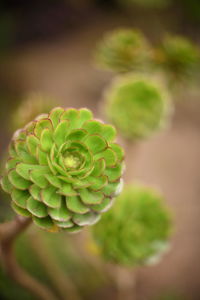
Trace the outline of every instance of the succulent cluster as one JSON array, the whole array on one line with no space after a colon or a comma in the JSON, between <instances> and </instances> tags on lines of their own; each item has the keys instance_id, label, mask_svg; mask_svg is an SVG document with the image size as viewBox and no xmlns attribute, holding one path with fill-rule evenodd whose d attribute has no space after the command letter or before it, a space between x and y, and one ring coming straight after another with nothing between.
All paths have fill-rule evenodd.
<instances>
[{"instance_id":1,"label":"succulent cluster","mask_svg":"<svg viewBox=\"0 0 200 300\"><path fill-rule=\"evenodd\" d=\"M79 230L84 226L93 224L99 220L101 213L107 210L112 205L112 198L116 196L120 191L122 184L123 160L124 154L122 149L115 141L116 132L113 126L105 124L98 120L93 119L91 111L87 109L65 109L59 107L54 109L48 114L44 114L40 115L33 121L15 133L10 144L9 153L9 158L6 164L6 173L1 180L2 189L12 195L12 207L18 214L32 218L35 224L42 228L52 231L63 229L72 232Z\"/></svg>"},{"instance_id":2,"label":"succulent cluster","mask_svg":"<svg viewBox=\"0 0 200 300\"><path fill-rule=\"evenodd\" d=\"M168 211L163 202L163 197L154 189L137 184L138 185L127 185L121 194L117 197L116 202L112 209L102 216L101 222L92 227L93 236L100 253L105 260L114 263L127 266L132 266L146 264L153 257L165 251L171 231L171 219Z\"/></svg>"},{"instance_id":3,"label":"succulent cluster","mask_svg":"<svg viewBox=\"0 0 200 300\"><path fill-rule=\"evenodd\" d=\"M166 35L162 41L161 45L155 50L155 55L154 59L157 66L161 68L165 72L166 72L172 84L174 84L178 81L179 82L189 79L194 76L199 67L200 59L200 53L198 48L191 42L187 39L183 37L179 36L174 36Z\"/></svg>"},{"instance_id":4,"label":"succulent cluster","mask_svg":"<svg viewBox=\"0 0 200 300\"><path fill-rule=\"evenodd\" d=\"M55 100L45 95L39 93L33 92L26 96L25 98L13 114L12 119L12 127L15 129L24 127L25 125L31 121L40 114L49 112L55 105Z\"/></svg>"},{"instance_id":5,"label":"succulent cluster","mask_svg":"<svg viewBox=\"0 0 200 300\"><path fill-rule=\"evenodd\" d=\"M150 47L147 41L142 33L136 30L128 29L120 29L109 33L105 35L103 39L97 48L96 60L99 65L107 69L118 72L126 72L143 69L144 64L148 62L150 55Z\"/></svg>"},{"instance_id":6,"label":"succulent cluster","mask_svg":"<svg viewBox=\"0 0 200 300\"><path fill-rule=\"evenodd\" d=\"M164 127L168 122L171 109L172 111L171 103L164 89L160 84L148 77L128 75L129 76L124 76L114 81L108 89L105 95L105 111L108 117L120 131L123 136L129 139L139 139L148 137L156 131Z\"/></svg>"}]
</instances>

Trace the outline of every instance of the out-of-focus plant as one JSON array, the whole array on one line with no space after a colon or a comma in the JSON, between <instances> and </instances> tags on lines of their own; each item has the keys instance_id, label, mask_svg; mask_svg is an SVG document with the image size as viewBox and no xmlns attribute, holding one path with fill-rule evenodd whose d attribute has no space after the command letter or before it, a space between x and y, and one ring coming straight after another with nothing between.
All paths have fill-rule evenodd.
<instances>
[{"instance_id":1,"label":"out-of-focus plant","mask_svg":"<svg viewBox=\"0 0 200 300\"><path fill-rule=\"evenodd\" d=\"M154 64L158 67L165 73L170 85L177 85L180 83L189 83L194 79L196 75L199 71L200 63L200 52L197 46L187 39L181 36L166 35L163 39L160 45L155 49L154 56Z\"/></svg>"},{"instance_id":2,"label":"out-of-focus plant","mask_svg":"<svg viewBox=\"0 0 200 300\"><path fill-rule=\"evenodd\" d=\"M170 0L118 0L121 4L126 5L133 5L133 4L141 7L148 8L165 8L170 5L172 1Z\"/></svg>"},{"instance_id":3,"label":"out-of-focus plant","mask_svg":"<svg viewBox=\"0 0 200 300\"><path fill-rule=\"evenodd\" d=\"M94 119L90 109L65 109L57 107L48 114L42 114L23 128L16 131L10 144L9 151L9 158L6 164L6 171L1 180L2 189L11 195L13 209L21 216L10 222L5 223L0 225L1 247L3 260L9 274L19 283L33 292L42 299L55 299L52 293L28 275L13 261L11 248L15 239L32 221L37 225L49 231L56 231L63 229L70 233L80 230L86 225L92 225L98 221L102 213L111 207L113 198L119 194L122 186L123 161L124 155L122 148L115 142L116 132L114 127Z\"/></svg>"},{"instance_id":4,"label":"out-of-focus plant","mask_svg":"<svg viewBox=\"0 0 200 300\"><path fill-rule=\"evenodd\" d=\"M172 110L172 105L164 88L155 80L149 77L140 75L136 76L132 75L128 75L115 79L111 85L107 90L105 94L106 101L105 102L105 112L108 117L116 126L124 137L133 140L150 137L155 132L165 127L168 123L170 114Z\"/></svg>"},{"instance_id":5,"label":"out-of-focus plant","mask_svg":"<svg viewBox=\"0 0 200 300\"><path fill-rule=\"evenodd\" d=\"M52 98L44 94L36 92L32 92L24 98L24 99L13 113L12 117L11 118L11 128L15 130L23 127L30 122L36 117L40 114L44 113L48 113L55 105L56 101Z\"/></svg>"},{"instance_id":6,"label":"out-of-focus plant","mask_svg":"<svg viewBox=\"0 0 200 300\"><path fill-rule=\"evenodd\" d=\"M159 261L161 257L166 251L169 245L169 239L171 231L171 217L164 203L162 195L154 189L149 187L137 184L136 184L126 186L120 196L117 197L116 202L112 210L104 214L101 221L92 228L92 233L100 255L107 261L112 263L130 267L134 266L147 264Z\"/></svg>"},{"instance_id":7,"label":"out-of-focus plant","mask_svg":"<svg viewBox=\"0 0 200 300\"><path fill-rule=\"evenodd\" d=\"M144 36L140 31L131 29L118 29L106 34L101 41L98 46L96 52L96 61L99 66L103 68L117 72L128 72L138 70L143 70L145 66L149 63L150 58L151 48L148 42Z\"/></svg>"}]
</instances>

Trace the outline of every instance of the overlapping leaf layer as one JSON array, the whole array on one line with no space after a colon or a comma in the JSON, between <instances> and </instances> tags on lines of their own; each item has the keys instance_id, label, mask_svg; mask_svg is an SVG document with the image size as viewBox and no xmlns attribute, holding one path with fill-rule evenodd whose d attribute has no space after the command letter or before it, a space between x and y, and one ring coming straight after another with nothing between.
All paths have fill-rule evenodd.
<instances>
[{"instance_id":1,"label":"overlapping leaf layer","mask_svg":"<svg viewBox=\"0 0 200 300\"><path fill-rule=\"evenodd\" d=\"M84 109L65 109L57 107L53 109L50 113L41 115L31 122L23 129L18 130L14 135L9 148L9 158L6 165L6 173L1 181L2 188L7 192L11 194L12 200L12 207L18 214L33 218L34 223L40 227L54 232L60 228L72 232L80 230L83 226L93 224L99 220L101 213L105 211L111 206L113 198L119 193L122 184L123 160L124 154L122 149L115 141L116 132L113 126L104 124L101 121L93 119L91 111Z\"/></svg>"}]
</instances>

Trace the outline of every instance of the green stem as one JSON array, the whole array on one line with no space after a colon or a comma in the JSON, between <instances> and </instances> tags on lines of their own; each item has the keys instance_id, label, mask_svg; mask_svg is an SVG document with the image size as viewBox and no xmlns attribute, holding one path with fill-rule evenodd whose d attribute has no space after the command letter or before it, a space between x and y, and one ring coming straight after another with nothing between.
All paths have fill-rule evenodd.
<instances>
[{"instance_id":1,"label":"green stem","mask_svg":"<svg viewBox=\"0 0 200 300\"><path fill-rule=\"evenodd\" d=\"M0 225L0 244L1 256L2 262L7 273L13 280L19 284L24 288L28 290L38 298L44 300L57 300L53 293L45 286L32 277L24 270L20 266L17 262L14 253L13 249L16 238L30 225L32 221L31 218L17 217L12 221L7 222Z\"/></svg>"}]
</instances>

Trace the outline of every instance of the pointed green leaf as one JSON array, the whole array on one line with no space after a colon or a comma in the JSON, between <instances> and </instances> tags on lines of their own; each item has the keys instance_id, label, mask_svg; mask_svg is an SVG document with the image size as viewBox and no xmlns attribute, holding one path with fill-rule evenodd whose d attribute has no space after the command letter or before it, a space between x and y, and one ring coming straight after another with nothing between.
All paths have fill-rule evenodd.
<instances>
[{"instance_id":1,"label":"pointed green leaf","mask_svg":"<svg viewBox=\"0 0 200 300\"><path fill-rule=\"evenodd\" d=\"M119 194L123 186L123 182L124 181L120 180L119 181L107 184L105 187L103 187L101 191L107 196L109 196L114 197L118 195L116 194Z\"/></svg>"},{"instance_id":2,"label":"pointed green leaf","mask_svg":"<svg viewBox=\"0 0 200 300\"><path fill-rule=\"evenodd\" d=\"M29 151L31 155L36 156L36 151L37 147L39 144L39 140L35 135L31 134L27 136L26 143Z\"/></svg>"},{"instance_id":3,"label":"pointed green leaf","mask_svg":"<svg viewBox=\"0 0 200 300\"><path fill-rule=\"evenodd\" d=\"M42 218L47 216L48 214L46 206L43 203L36 200L32 197L29 197L28 201L27 199L27 208L30 213L37 217Z\"/></svg>"},{"instance_id":4,"label":"pointed green leaf","mask_svg":"<svg viewBox=\"0 0 200 300\"><path fill-rule=\"evenodd\" d=\"M13 202L12 201L11 205L14 211L18 214L22 216L27 217L31 216L31 213L29 211L18 206Z\"/></svg>"},{"instance_id":5,"label":"pointed green leaf","mask_svg":"<svg viewBox=\"0 0 200 300\"><path fill-rule=\"evenodd\" d=\"M95 154L102 151L107 148L107 144L106 142L101 136L97 135L89 135L89 136L85 138L84 142L93 153L94 154Z\"/></svg>"},{"instance_id":6,"label":"pointed green leaf","mask_svg":"<svg viewBox=\"0 0 200 300\"><path fill-rule=\"evenodd\" d=\"M95 161L94 166L94 168L91 174L91 176L98 176L102 175L105 169L106 165L105 160L103 159L97 159L99 160Z\"/></svg>"},{"instance_id":7,"label":"pointed green leaf","mask_svg":"<svg viewBox=\"0 0 200 300\"><path fill-rule=\"evenodd\" d=\"M89 182L91 182L90 190L91 189L95 191L97 191L101 189L106 185L107 185L108 181L108 180L107 176L103 175L102 176L96 177L90 176L87 178Z\"/></svg>"},{"instance_id":8,"label":"pointed green leaf","mask_svg":"<svg viewBox=\"0 0 200 300\"><path fill-rule=\"evenodd\" d=\"M82 229L82 227L74 224L74 226L70 228L65 228L65 229L67 232L72 234L80 232Z\"/></svg>"},{"instance_id":9,"label":"pointed green leaf","mask_svg":"<svg viewBox=\"0 0 200 300\"><path fill-rule=\"evenodd\" d=\"M70 220L65 221L61 221L55 220L55 224L59 227L64 229L65 228L70 228L74 226L74 223Z\"/></svg>"},{"instance_id":10,"label":"pointed green leaf","mask_svg":"<svg viewBox=\"0 0 200 300\"><path fill-rule=\"evenodd\" d=\"M46 128L47 128L51 131L53 130L53 126L51 120L47 118L43 119L37 121L34 129L34 133L36 136L36 137L40 138L43 130Z\"/></svg>"},{"instance_id":11,"label":"pointed green leaf","mask_svg":"<svg viewBox=\"0 0 200 300\"><path fill-rule=\"evenodd\" d=\"M114 140L115 140L117 132L116 131L115 127L111 125L104 124L102 128L101 136L107 141L110 142Z\"/></svg>"},{"instance_id":12,"label":"pointed green leaf","mask_svg":"<svg viewBox=\"0 0 200 300\"><path fill-rule=\"evenodd\" d=\"M11 158L7 160L6 165L6 170L8 171L14 168L15 168L16 164L20 162L21 161L17 158Z\"/></svg>"},{"instance_id":13,"label":"pointed green leaf","mask_svg":"<svg viewBox=\"0 0 200 300\"><path fill-rule=\"evenodd\" d=\"M42 131L41 136L40 142L41 148L41 149L47 152L49 152L51 149L53 144L53 140L52 133L48 128L46 128Z\"/></svg>"},{"instance_id":14,"label":"pointed green leaf","mask_svg":"<svg viewBox=\"0 0 200 300\"><path fill-rule=\"evenodd\" d=\"M95 159L97 159L104 158L107 167L112 167L116 165L117 161L117 156L114 151L111 148L107 148L107 149L95 155Z\"/></svg>"},{"instance_id":15,"label":"pointed green leaf","mask_svg":"<svg viewBox=\"0 0 200 300\"><path fill-rule=\"evenodd\" d=\"M57 190L56 188L52 186L48 186L47 188L42 190L41 193L41 197L43 202L48 206L53 208L57 208L60 207L61 201L61 195L57 194Z\"/></svg>"},{"instance_id":16,"label":"pointed green leaf","mask_svg":"<svg viewBox=\"0 0 200 300\"><path fill-rule=\"evenodd\" d=\"M33 222L38 226L43 229L50 231L57 231L55 230L54 229L55 225L54 224L50 217L48 216L44 218L40 218L33 216Z\"/></svg>"},{"instance_id":17,"label":"pointed green leaf","mask_svg":"<svg viewBox=\"0 0 200 300\"><path fill-rule=\"evenodd\" d=\"M56 128L56 127L58 124L60 120L60 116L63 114L64 110L64 109L60 107L55 107L57 108L52 109L49 115L49 119L51 120L54 128Z\"/></svg>"},{"instance_id":18,"label":"pointed green leaf","mask_svg":"<svg viewBox=\"0 0 200 300\"><path fill-rule=\"evenodd\" d=\"M80 226L83 226L92 225L98 222L99 221L101 216L99 214L92 212L87 213L82 215L75 214L73 217L73 219L74 223Z\"/></svg>"},{"instance_id":19,"label":"pointed green leaf","mask_svg":"<svg viewBox=\"0 0 200 300\"><path fill-rule=\"evenodd\" d=\"M15 171L17 170L10 170L8 174L8 178L11 184L16 188L22 190L28 189L31 184L31 182L25 179L18 175L19 174Z\"/></svg>"},{"instance_id":20,"label":"pointed green leaf","mask_svg":"<svg viewBox=\"0 0 200 300\"><path fill-rule=\"evenodd\" d=\"M38 161L40 165L48 165L48 154L45 152L41 150L40 146L38 146L36 150L36 156Z\"/></svg>"},{"instance_id":21,"label":"pointed green leaf","mask_svg":"<svg viewBox=\"0 0 200 300\"><path fill-rule=\"evenodd\" d=\"M98 121L94 120L88 120L90 121L86 121L83 125L83 128L90 134L101 134L102 129L102 125L104 125Z\"/></svg>"},{"instance_id":22,"label":"pointed green leaf","mask_svg":"<svg viewBox=\"0 0 200 300\"><path fill-rule=\"evenodd\" d=\"M40 197L41 188L39 187L35 184L31 185L29 188L29 192L34 199L40 201L41 201L41 195Z\"/></svg>"},{"instance_id":23,"label":"pointed green leaf","mask_svg":"<svg viewBox=\"0 0 200 300\"><path fill-rule=\"evenodd\" d=\"M61 188L59 189L58 193L62 195L69 196L75 196L79 193L73 189L71 184L65 183L63 183Z\"/></svg>"},{"instance_id":24,"label":"pointed green leaf","mask_svg":"<svg viewBox=\"0 0 200 300\"><path fill-rule=\"evenodd\" d=\"M32 134L34 133L34 129L36 124L36 121L32 121L30 122L26 125L24 129L26 130L27 135Z\"/></svg>"},{"instance_id":25,"label":"pointed green leaf","mask_svg":"<svg viewBox=\"0 0 200 300\"><path fill-rule=\"evenodd\" d=\"M48 184L48 182L46 178L45 179L46 172L42 171L44 170L39 170L35 169L37 170L32 170L30 171L30 175L31 181L37 185L41 188L46 188Z\"/></svg>"},{"instance_id":26,"label":"pointed green leaf","mask_svg":"<svg viewBox=\"0 0 200 300\"><path fill-rule=\"evenodd\" d=\"M72 141L80 141L87 135L87 131L83 129L74 129L74 131L73 129L67 137L67 140Z\"/></svg>"},{"instance_id":27,"label":"pointed green leaf","mask_svg":"<svg viewBox=\"0 0 200 300\"><path fill-rule=\"evenodd\" d=\"M57 126L54 132L54 140L57 145L60 146L64 143L66 142L66 138L69 131L69 122L68 120L64 120L60 122Z\"/></svg>"},{"instance_id":28,"label":"pointed green leaf","mask_svg":"<svg viewBox=\"0 0 200 300\"><path fill-rule=\"evenodd\" d=\"M93 205L92 208L94 211L103 213L109 210L113 204L114 203L114 199L108 198L110 197L105 197L102 202L103 203L101 203L97 205Z\"/></svg>"},{"instance_id":29,"label":"pointed green leaf","mask_svg":"<svg viewBox=\"0 0 200 300\"><path fill-rule=\"evenodd\" d=\"M37 162L36 158L32 156L32 155L28 153L28 149L25 141L17 140L15 143L15 148L18 155L20 159L21 160L25 163L35 164Z\"/></svg>"},{"instance_id":30,"label":"pointed green leaf","mask_svg":"<svg viewBox=\"0 0 200 300\"><path fill-rule=\"evenodd\" d=\"M8 181L8 176L3 176L0 181L1 186L4 192L9 193L11 192L13 187L12 186L9 180Z\"/></svg>"},{"instance_id":31,"label":"pointed green leaf","mask_svg":"<svg viewBox=\"0 0 200 300\"><path fill-rule=\"evenodd\" d=\"M83 190L79 190L80 196L82 200L85 203L83 204L89 205L102 203L100 202L102 201L104 197L102 193L103 192L96 192L90 191L87 189L81 189Z\"/></svg>"},{"instance_id":32,"label":"pointed green leaf","mask_svg":"<svg viewBox=\"0 0 200 300\"><path fill-rule=\"evenodd\" d=\"M79 196L74 196L72 197L66 197L66 202L67 208L71 211L75 213L82 214L86 213L90 210L89 209L88 207L84 205Z\"/></svg>"},{"instance_id":33,"label":"pointed green leaf","mask_svg":"<svg viewBox=\"0 0 200 300\"><path fill-rule=\"evenodd\" d=\"M26 207L27 201L30 196L29 192L27 190L25 191L19 190L17 189L13 189L12 193L11 194L12 199L15 204L20 207L26 209Z\"/></svg>"},{"instance_id":34,"label":"pointed green leaf","mask_svg":"<svg viewBox=\"0 0 200 300\"><path fill-rule=\"evenodd\" d=\"M59 181L59 176L57 176L50 174L46 174L45 176L48 181L51 185L55 187L60 188L62 184L60 180Z\"/></svg>"},{"instance_id":35,"label":"pointed green leaf","mask_svg":"<svg viewBox=\"0 0 200 300\"><path fill-rule=\"evenodd\" d=\"M110 144L110 146L116 154L117 156L118 162L121 162L124 158L124 151L121 146L115 143L111 143L113 144Z\"/></svg>"},{"instance_id":36,"label":"pointed green leaf","mask_svg":"<svg viewBox=\"0 0 200 300\"><path fill-rule=\"evenodd\" d=\"M65 201L62 201L60 207L56 208L48 208L48 212L51 217L53 220L62 221L68 221L70 219L71 215L66 206L66 205Z\"/></svg>"},{"instance_id":37,"label":"pointed green leaf","mask_svg":"<svg viewBox=\"0 0 200 300\"><path fill-rule=\"evenodd\" d=\"M120 164L116 165L116 166L111 168L107 168L105 171L105 175L109 177L108 178L109 182L113 182L117 180L121 177L123 170L123 166Z\"/></svg>"}]
</instances>

